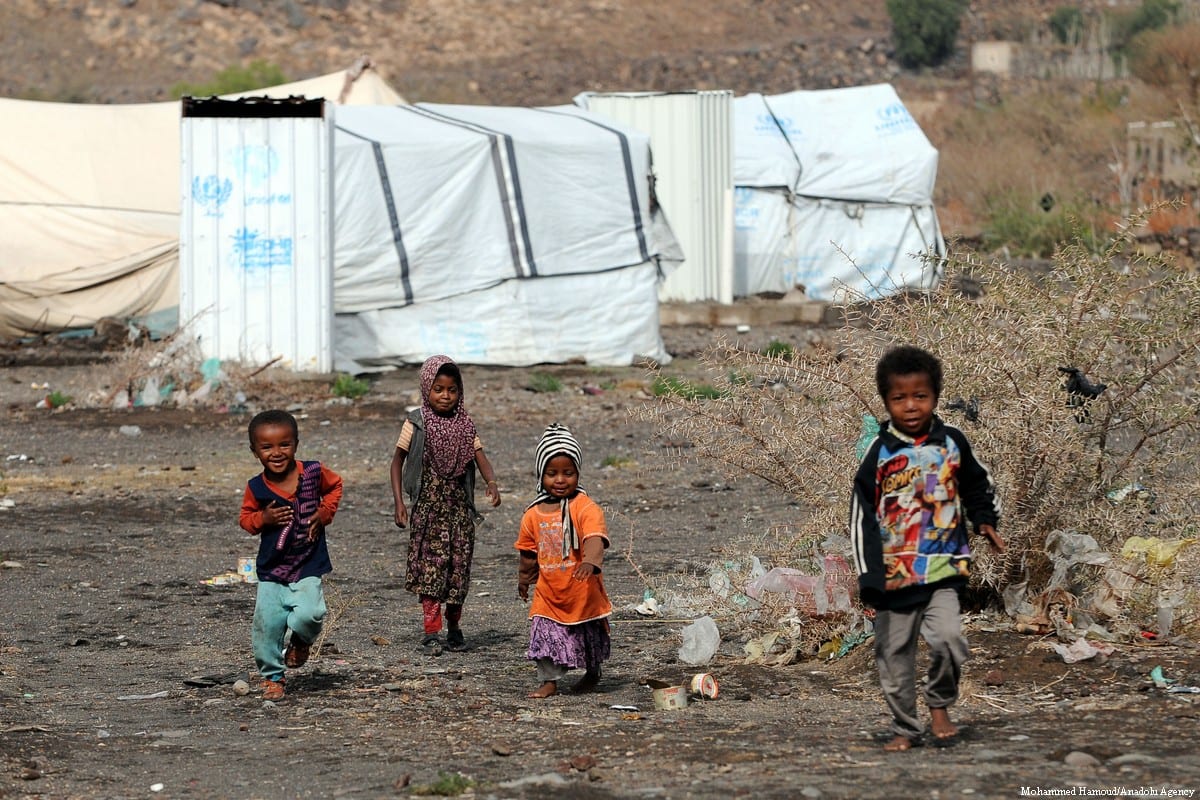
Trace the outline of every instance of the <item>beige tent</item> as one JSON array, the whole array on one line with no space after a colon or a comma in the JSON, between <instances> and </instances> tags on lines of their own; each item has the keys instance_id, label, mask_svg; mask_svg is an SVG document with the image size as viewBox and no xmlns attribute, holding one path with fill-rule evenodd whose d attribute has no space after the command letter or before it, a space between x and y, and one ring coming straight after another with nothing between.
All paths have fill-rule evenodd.
<instances>
[{"instance_id":1,"label":"beige tent","mask_svg":"<svg viewBox=\"0 0 1200 800\"><path fill-rule=\"evenodd\" d=\"M178 306L178 251L180 196L180 105L176 102L129 105L84 105L0 99L0 118L5 122L0 137L0 339L90 326L103 317L128 318ZM347 71L229 97L301 95L345 104L392 105L405 102L364 60Z\"/></svg>"}]
</instances>

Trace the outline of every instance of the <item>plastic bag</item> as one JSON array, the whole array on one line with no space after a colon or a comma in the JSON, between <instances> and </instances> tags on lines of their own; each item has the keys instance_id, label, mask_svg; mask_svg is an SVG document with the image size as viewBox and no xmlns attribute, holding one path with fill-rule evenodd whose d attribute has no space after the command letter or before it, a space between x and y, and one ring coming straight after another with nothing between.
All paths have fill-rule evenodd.
<instances>
[{"instance_id":1,"label":"plastic bag","mask_svg":"<svg viewBox=\"0 0 1200 800\"><path fill-rule=\"evenodd\" d=\"M679 659L685 663L692 665L698 665L708 663L716 653L720 645L720 634L715 622L710 616L704 616L699 618L682 630L683 643L678 652Z\"/></svg>"}]
</instances>

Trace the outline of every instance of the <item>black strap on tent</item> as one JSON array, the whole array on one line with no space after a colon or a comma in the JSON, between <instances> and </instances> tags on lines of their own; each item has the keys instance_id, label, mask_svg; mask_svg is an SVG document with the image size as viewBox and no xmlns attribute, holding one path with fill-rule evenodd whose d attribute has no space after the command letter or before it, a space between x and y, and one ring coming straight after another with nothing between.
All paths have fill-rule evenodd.
<instances>
[{"instance_id":1,"label":"black strap on tent","mask_svg":"<svg viewBox=\"0 0 1200 800\"><path fill-rule=\"evenodd\" d=\"M513 263L517 277L532 277L538 274L529 231L522 190L517 167L515 149L512 136L475 123L453 117L418 104L414 106L403 106L404 110L420 114L432 120L450 124L488 137L490 145L498 192L501 200ZM516 236L519 228L520 237Z\"/></svg>"},{"instance_id":2,"label":"black strap on tent","mask_svg":"<svg viewBox=\"0 0 1200 800\"><path fill-rule=\"evenodd\" d=\"M801 160L795 147L791 141L784 126L767 101L766 97L762 95L762 101L772 119L791 151L796 161L798 168L797 180L796 185L787 188L794 195L804 168Z\"/></svg>"},{"instance_id":3,"label":"black strap on tent","mask_svg":"<svg viewBox=\"0 0 1200 800\"><path fill-rule=\"evenodd\" d=\"M404 294L404 305L413 305L414 297L410 275L410 265L403 239L393 194L381 143L337 125L336 130L367 142L371 145L387 211L393 240L400 266L400 278Z\"/></svg>"},{"instance_id":4,"label":"black strap on tent","mask_svg":"<svg viewBox=\"0 0 1200 800\"><path fill-rule=\"evenodd\" d=\"M611 133L617 138L620 147L632 215L642 261L650 261L650 254L646 239L641 210L637 194L637 184L633 169L631 151L628 136L623 132L593 119L545 108L537 108L541 112L574 119L594 126Z\"/></svg>"}]
</instances>

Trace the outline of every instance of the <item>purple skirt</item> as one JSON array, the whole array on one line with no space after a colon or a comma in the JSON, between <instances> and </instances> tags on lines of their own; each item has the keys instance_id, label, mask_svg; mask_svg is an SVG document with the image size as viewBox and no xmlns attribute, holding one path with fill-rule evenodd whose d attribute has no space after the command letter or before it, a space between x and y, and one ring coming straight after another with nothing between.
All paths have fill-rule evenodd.
<instances>
[{"instance_id":1,"label":"purple skirt","mask_svg":"<svg viewBox=\"0 0 1200 800\"><path fill-rule=\"evenodd\" d=\"M536 616L531 619L530 643L526 657L532 660L548 658L561 667L594 670L609 658L611 642L607 618L571 625L565 625L540 616Z\"/></svg>"}]
</instances>

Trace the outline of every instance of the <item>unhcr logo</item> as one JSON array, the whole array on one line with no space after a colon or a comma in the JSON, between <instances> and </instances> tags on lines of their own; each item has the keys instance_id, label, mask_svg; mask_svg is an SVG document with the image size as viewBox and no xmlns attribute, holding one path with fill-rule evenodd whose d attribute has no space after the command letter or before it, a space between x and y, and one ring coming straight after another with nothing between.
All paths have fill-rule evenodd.
<instances>
[{"instance_id":1,"label":"unhcr logo","mask_svg":"<svg viewBox=\"0 0 1200 800\"><path fill-rule=\"evenodd\" d=\"M764 135L781 135L781 131L790 140L804 135L792 117L774 116L768 113L761 113L756 115L754 128L757 133Z\"/></svg>"},{"instance_id":2,"label":"unhcr logo","mask_svg":"<svg viewBox=\"0 0 1200 800\"><path fill-rule=\"evenodd\" d=\"M881 107L876 110L876 122L875 129L876 133L882 136L893 135L917 129L916 122L902 103L896 102Z\"/></svg>"}]
</instances>

